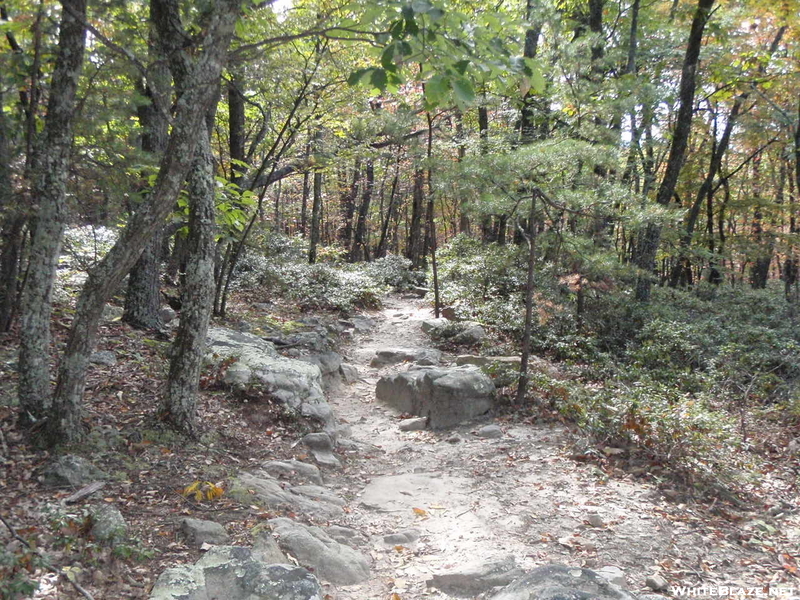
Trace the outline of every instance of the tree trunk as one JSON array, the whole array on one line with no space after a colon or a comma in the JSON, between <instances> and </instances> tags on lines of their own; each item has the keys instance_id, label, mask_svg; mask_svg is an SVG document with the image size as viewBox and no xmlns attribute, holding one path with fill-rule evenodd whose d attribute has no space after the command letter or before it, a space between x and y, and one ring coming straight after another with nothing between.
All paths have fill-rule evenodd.
<instances>
[{"instance_id":1,"label":"tree trunk","mask_svg":"<svg viewBox=\"0 0 800 600\"><path fill-rule=\"evenodd\" d=\"M692 22L682 69L679 96L680 105L664 176L656 196L656 202L664 207L668 205L674 193L683 164L691 128L693 111L697 71L704 29L715 0L699 0ZM650 299L652 280L652 273L655 266L655 259L661 236L661 226L649 223L641 234L637 250L636 264L640 270L635 292L636 299L642 303Z\"/></svg>"},{"instance_id":2,"label":"tree trunk","mask_svg":"<svg viewBox=\"0 0 800 600\"><path fill-rule=\"evenodd\" d=\"M173 347L166 393L161 411L161 419L178 431L193 437L196 432L196 398L198 390L200 372L205 351L205 340L213 305L214 283L213 272L215 248L215 207L214 196L215 182L212 156L208 132L203 132L193 167L189 174L188 185L190 208L188 242L190 257L181 294L182 304L180 324Z\"/></svg>"},{"instance_id":3,"label":"tree trunk","mask_svg":"<svg viewBox=\"0 0 800 600\"><path fill-rule=\"evenodd\" d=\"M373 192L374 182L374 164L372 159L367 161L363 188L362 201L359 208L352 246L350 251L349 262L355 262L361 259L369 261L369 251L366 243L367 223L367 218L369 211Z\"/></svg>"},{"instance_id":4,"label":"tree trunk","mask_svg":"<svg viewBox=\"0 0 800 600\"><path fill-rule=\"evenodd\" d=\"M9 331L16 313L19 278L19 269L23 238L22 233L26 219L14 201L10 164L9 133L5 113L3 109L3 94L0 88L0 211L4 216L1 228L3 241L0 247L0 333Z\"/></svg>"},{"instance_id":5,"label":"tree trunk","mask_svg":"<svg viewBox=\"0 0 800 600\"><path fill-rule=\"evenodd\" d=\"M535 245L536 230L535 225L536 195L532 194L528 221L531 225L527 234L523 233L529 245L527 268L525 316L522 345L520 372L516 401L520 405L524 400L527 388L528 376L528 366L530 351L530 342L532 329L533 315L534 289L535 262L536 258Z\"/></svg>"},{"instance_id":6,"label":"tree trunk","mask_svg":"<svg viewBox=\"0 0 800 600\"><path fill-rule=\"evenodd\" d=\"M412 262L411 269L416 270L422 268L424 261L424 250L423 223L424 201L424 174L421 168L414 171L411 216L407 247L407 256Z\"/></svg>"},{"instance_id":7,"label":"tree trunk","mask_svg":"<svg viewBox=\"0 0 800 600\"><path fill-rule=\"evenodd\" d=\"M145 204L132 216L116 244L90 273L78 300L75 316L59 371L51 416L46 423L45 440L51 444L74 441L81 437L80 424L81 401L85 383L85 371L89 356L94 347L97 326L106 300L115 289L132 266L153 234L161 227L172 208L193 160L198 141L205 132L205 116L218 94L220 76L239 11L240 0L220 0L215 3L199 38L193 60L187 56L194 49L183 46L180 53L187 53L186 63L192 66L186 76L183 93L179 99L167 150L164 155L154 187ZM153 0L152 6L156 12L154 20L158 26L168 28L179 18L180 12L175 0ZM178 76L173 67L173 76Z\"/></svg>"},{"instance_id":8,"label":"tree trunk","mask_svg":"<svg viewBox=\"0 0 800 600\"><path fill-rule=\"evenodd\" d=\"M32 197L38 202L38 211L33 221L33 233L26 285L22 296L18 389L23 421L34 421L47 417L52 403L50 380L50 339L51 297L66 219L65 204L77 86L82 66L85 44L85 33L83 24L86 14L86 0L63 0L58 51L52 79L42 142L34 168L35 178Z\"/></svg>"},{"instance_id":9,"label":"tree trunk","mask_svg":"<svg viewBox=\"0 0 800 600\"><path fill-rule=\"evenodd\" d=\"M389 238L389 229L396 211L395 206L395 198L397 194L397 189L399 180L400 153L398 150L395 167L395 172L391 186L386 214L381 230L381 234L376 252L376 257L381 258L386 256Z\"/></svg>"},{"instance_id":10,"label":"tree trunk","mask_svg":"<svg viewBox=\"0 0 800 600\"><path fill-rule=\"evenodd\" d=\"M142 151L159 159L167 147L169 123L166 109L171 97L170 73L165 61L157 31L151 22L148 45L148 50L152 65L148 73L148 81L139 85L140 93L150 101L138 107L137 114L142 131L141 142ZM141 255L130 272L126 293L122 320L135 328L161 330L164 326L160 313L161 302L160 291L160 271L163 242L163 231L159 231L148 243ZM145 183L149 174L144 172Z\"/></svg>"}]
</instances>

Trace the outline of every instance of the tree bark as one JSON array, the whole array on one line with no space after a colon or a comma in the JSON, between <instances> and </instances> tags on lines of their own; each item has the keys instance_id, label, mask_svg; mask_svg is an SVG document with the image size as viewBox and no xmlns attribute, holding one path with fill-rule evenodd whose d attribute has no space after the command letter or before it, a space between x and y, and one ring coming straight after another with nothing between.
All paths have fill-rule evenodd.
<instances>
[{"instance_id":1,"label":"tree bark","mask_svg":"<svg viewBox=\"0 0 800 600\"><path fill-rule=\"evenodd\" d=\"M424 174L421 168L414 171L411 213L407 246L407 258L412 261L411 269L416 270L422 268L424 261L424 250L423 223L424 201Z\"/></svg>"},{"instance_id":2,"label":"tree bark","mask_svg":"<svg viewBox=\"0 0 800 600\"><path fill-rule=\"evenodd\" d=\"M34 168L35 178L32 195L38 203L38 210L33 222L33 232L27 279L21 303L21 319L18 391L23 421L36 421L48 415L52 402L50 379L50 340L51 296L57 268L66 217L65 201L78 80L81 72L85 45L85 31L83 25L86 13L86 0L63 0L62 5L58 52L52 79L42 142Z\"/></svg>"},{"instance_id":3,"label":"tree bark","mask_svg":"<svg viewBox=\"0 0 800 600\"><path fill-rule=\"evenodd\" d=\"M349 256L349 262L355 262L359 260L369 261L369 250L366 243L367 223L367 218L369 211L373 193L374 181L374 161L371 159L367 161L365 173L365 178L363 186L362 199L358 212L356 226L354 232L353 242Z\"/></svg>"},{"instance_id":4,"label":"tree bark","mask_svg":"<svg viewBox=\"0 0 800 600\"><path fill-rule=\"evenodd\" d=\"M239 11L241 0L220 0L214 4L197 42L196 57L190 63L192 67L185 80L185 92L179 97L171 135L154 187L145 204L132 216L117 242L99 264L91 271L78 300L76 312L59 372L51 415L46 424L45 439L50 445L80 439L81 398L84 390L86 365L94 346L97 327L105 302L132 266L153 234L162 226L174 203L193 160L198 141L205 132L205 115L218 94L220 76ZM170 21L178 19L180 14L176 0L152 0L156 15L154 20L158 26L169 26ZM193 48L183 47L181 51L188 54Z\"/></svg>"},{"instance_id":5,"label":"tree bark","mask_svg":"<svg viewBox=\"0 0 800 600\"><path fill-rule=\"evenodd\" d=\"M674 193L683 164L691 128L697 71L704 29L715 0L699 0L692 22L682 69L679 94L680 105L665 172L656 196L656 202L663 206L668 205ZM655 259L661 235L661 226L654 224L648 224L640 237L637 251L636 264L640 270L635 292L636 299L641 302L649 301L652 283L652 273L655 266Z\"/></svg>"},{"instance_id":6,"label":"tree bark","mask_svg":"<svg viewBox=\"0 0 800 600\"><path fill-rule=\"evenodd\" d=\"M213 274L215 247L215 204L214 197L215 181L209 136L206 130L201 137L194 164L188 178L188 187L190 207L188 243L190 257L181 294L182 304L180 324L173 346L166 392L160 417L173 428L189 436L194 436L196 432L196 398L199 386L199 378L205 351L205 340L213 306L214 284Z\"/></svg>"}]
</instances>

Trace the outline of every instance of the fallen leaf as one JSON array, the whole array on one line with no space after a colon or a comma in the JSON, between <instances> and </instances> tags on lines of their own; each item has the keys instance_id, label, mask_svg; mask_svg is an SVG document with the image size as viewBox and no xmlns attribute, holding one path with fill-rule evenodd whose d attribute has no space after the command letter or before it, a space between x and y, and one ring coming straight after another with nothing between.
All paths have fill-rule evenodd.
<instances>
[{"instance_id":1,"label":"fallen leaf","mask_svg":"<svg viewBox=\"0 0 800 600\"><path fill-rule=\"evenodd\" d=\"M427 517L428 515L427 511L423 510L425 509L417 508L416 507L412 509L415 514L420 517Z\"/></svg>"}]
</instances>

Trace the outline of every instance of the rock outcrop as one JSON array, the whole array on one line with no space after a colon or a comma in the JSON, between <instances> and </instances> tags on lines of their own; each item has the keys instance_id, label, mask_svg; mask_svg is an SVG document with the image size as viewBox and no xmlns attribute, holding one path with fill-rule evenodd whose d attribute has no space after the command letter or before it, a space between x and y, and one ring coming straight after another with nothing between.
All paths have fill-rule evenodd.
<instances>
[{"instance_id":1,"label":"rock outcrop","mask_svg":"<svg viewBox=\"0 0 800 600\"><path fill-rule=\"evenodd\" d=\"M466 366L446 368L426 367L412 367L407 371L386 376L378 381L375 398L401 412L426 417L428 428L435 429L446 428L483 414L491 409L495 388L492 380L479 369L474 367Z\"/></svg>"}]
</instances>

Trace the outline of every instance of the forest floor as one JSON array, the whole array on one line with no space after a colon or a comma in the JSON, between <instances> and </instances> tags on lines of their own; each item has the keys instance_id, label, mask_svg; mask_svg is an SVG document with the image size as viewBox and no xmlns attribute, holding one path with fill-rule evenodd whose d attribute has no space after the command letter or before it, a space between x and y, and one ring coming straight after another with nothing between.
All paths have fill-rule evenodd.
<instances>
[{"instance_id":1,"label":"forest floor","mask_svg":"<svg viewBox=\"0 0 800 600\"><path fill-rule=\"evenodd\" d=\"M347 500L345 524L364 534L361 549L373 557L372 579L357 586L325 586L331 600L448 598L425 583L433 575L511 555L522 569L554 562L597 569L611 565L621 568L632 592L646 592L645 577L659 573L673 586L736 586L783 591L799 587L795 573L800 530L797 497L739 507L720 502L702 503L627 458L627 448L601 448L595 453L580 433L561 423L510 410L446 431L400 432L401 416L375 402L375 386L380 377L407 365L373 368L368 363L378 348L426 348L432 343L420 330L421 320L433 317L428 303L390 296L381 310L370 314L377 324L371 332L357 337L339 351L360 371L357 383L336 385L327 396L339 420L350 425L354 447L340 451L344 470L325 472L326 485ZM92 502L116 504L127 519L133 541L123 553L96 546L86 534L84 505L64 506L62 501L71 491L44 488L40 469L51 457L29 446L25 434L14 427L16 409L0 405L0 431L4 447L0 462L1 514L21 535L46 551L54 568L69 567L96 599L145 598L163 568L196 560L200 551L188 547L175 530L184 516L216 520L226 526L234 544L252 544L251 527L276 514L226 499L197 503L183 497L179 491L194 481L224 482L239 471L269 459L308 458L296 442L305 432L303 423L281 420L276 405L237 402L209 376L198 412L206 435L200 444L187 444L154 422L168 343L114 322L103 328L100 349L113 349L122 359L117 367L95 367L89 376L86 398L87 422L94 432L84 446L74 449L111 474L111 480ZM42 568L34 570L41 587L34 597L50 599L80 597L67 584ZM12 395L15 382L12 344L0 348L0 393ZM416 529L420 539L409 543L384 543L385 534ZM491 422L504 430L501 439L482 439L473 432ZM0 544L14 544L5 528L0 528Z\"/></svg>"}]
</instances>

